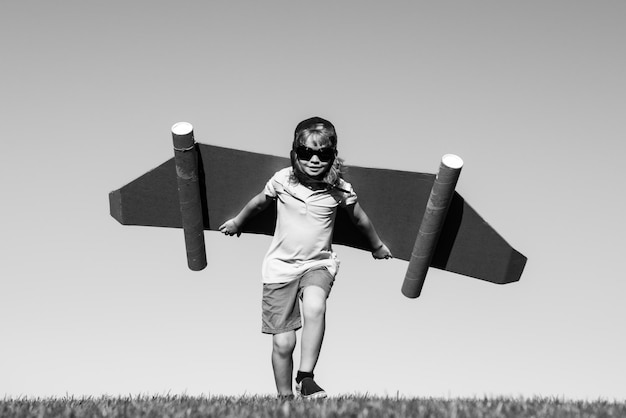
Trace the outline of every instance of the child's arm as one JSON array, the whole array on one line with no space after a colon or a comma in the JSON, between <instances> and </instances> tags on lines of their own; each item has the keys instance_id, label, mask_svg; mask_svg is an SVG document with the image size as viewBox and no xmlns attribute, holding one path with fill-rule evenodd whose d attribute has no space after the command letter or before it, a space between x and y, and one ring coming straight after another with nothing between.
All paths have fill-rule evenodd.
<instances>
[{"instance_id":1,"label":"child's arm","mask_svg":"<svg viewBox=\"0 0 626 418\"><path fill-rule=\"evenodd\" d=\"M358 202L356 204L345 206L351 220L357 227L368 239L372 248L372 256L377 259L383 259L392 258L392 254L386 245L381 240L375 230L373 225L364 210L360 206Z\"/></svg>"},{"instance_id":2,"label":"child's arm","mask_svg":"<svg viewBox=\"0 0 626 418\"><path fill-rule=\"evenodd\" d=\"M241 236L242 227L248 219L269 206L273 199L263 192L261 192L250 200L244 207L237 216L227 221L219 227L219 231L230 236L234 235Z\"/></svg>"}]
</instances>

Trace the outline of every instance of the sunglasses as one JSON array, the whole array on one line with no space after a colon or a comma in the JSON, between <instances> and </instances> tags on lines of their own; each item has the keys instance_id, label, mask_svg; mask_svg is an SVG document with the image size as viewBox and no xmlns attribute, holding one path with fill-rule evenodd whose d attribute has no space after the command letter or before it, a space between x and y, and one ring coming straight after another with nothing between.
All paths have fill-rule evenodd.
<instances>
[{"instance_id":1,"label":"sunglasses","mask_svg":"<svg viewBox=\"0 0 626 418\"><path fill-rule=\"evenodd\" d=\"M318 150L315 150L302 145L297 147L295 151L298 159L308 161L315 155L323 162L328 162L334 159L336 151L334 148L328 147L322 148Z\"/></svg>"}]
</instances>

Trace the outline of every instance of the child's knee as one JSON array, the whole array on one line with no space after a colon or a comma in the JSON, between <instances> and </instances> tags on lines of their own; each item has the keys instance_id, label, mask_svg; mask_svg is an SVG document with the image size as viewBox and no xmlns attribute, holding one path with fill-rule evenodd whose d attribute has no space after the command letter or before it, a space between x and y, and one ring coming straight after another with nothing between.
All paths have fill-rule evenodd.
<instances>
[{"instance_id":1,"label":"child's knee","mask_svg":"<svg viewBox=\"0 0 626 418\"><path fill-rule=\"evenodd\" d=\"M296 343L296 339L295 332L285 332L287 333L275 334L273 337L273 350L278 353L282 355L291 355L295 348Z\"/></svg>"},{"instance_id":2,"label":"child's knee","mask_svg":"<svg viewBox=\"0 0 626 418\"><path fill-rule=\"evenodd\" d=\"M305 318L313 318L320 317L324 316L326 309L326 294L324 290L318 287L311 286L309 291L304 294L303 300L303 304L302 308Z\"/></svg>"}]
</instances>

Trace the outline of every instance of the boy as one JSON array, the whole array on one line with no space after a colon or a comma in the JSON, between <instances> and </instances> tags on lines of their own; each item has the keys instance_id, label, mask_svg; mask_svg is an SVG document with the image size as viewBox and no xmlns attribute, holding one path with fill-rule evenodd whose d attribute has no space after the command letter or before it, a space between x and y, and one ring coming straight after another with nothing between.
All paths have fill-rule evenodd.
<instances>
[{"instance_id":1,"label":"boy","mask_svg":"<svg viewBox=\"0 0 626 418\"><path fill-rule=\"evenodd\" d=\"M273 200L277 200L277 222L273 240L263 262L263 333L273 334L272 364L279 397L292 398L293 353L296 343L296 331L302 327L301 362L296 377L296 391L299 396L310 399L327 397L326 393L315 381L313 371L318 360L325 331L326 302L340 264L331 247L333 228L337 207L344 207L352 221L370 241L373 258L380 259L392 258L391 252L380 239L368 217L359 204L352 186L343 180L341 174L342 160L337 157L337 137L334 125L318 116L301 122L296 126L291 154L291 167L280 170L268 181L263 191L251 199L236 217L225 222L219 229L226 235L240 235L242 226L248 219L268 206ZM303 328L298 298L302 301Z\"/></svg>"}]
</instances>

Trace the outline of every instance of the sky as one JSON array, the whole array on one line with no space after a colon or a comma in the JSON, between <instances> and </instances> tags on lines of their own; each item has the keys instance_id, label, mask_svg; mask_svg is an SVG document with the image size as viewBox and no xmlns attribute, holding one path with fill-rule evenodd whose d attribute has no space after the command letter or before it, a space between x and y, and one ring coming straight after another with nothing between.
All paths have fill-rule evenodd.
<instances>
[{"instance_id":1,"label":"sky","mask_svg":"<svg viewBox=\"0 0 626 418\"><path fill-rule=\"evenodd\" d=\"M0 121L3 150L0 154L2 198L0 247L0 397L167 394L210 395L263 395L276 393L270 364L271 338L260 333L260 266L271 237L246 234L237 238L206 231L208 267L199 273L187 269L182 230L121 225L109 215L108 194L173 157L170 127L180 121L192 122L197 142L287 157L294 126L314 114L332 120L339 134L339 155L350 165L435 173L444 154L458 154L465 162L456 191L515 248L529 258L520 282L501 286L431 268L419 299L407 299L400 290L408 262L373 260L368 252L336 246L342 266L328 303L326 335L315 377L331 396L346 394L434 397L509 396L625 400L626 349L623 259L626 205L621 158L625 150L626 82L626 3L619 1L318 1L21 1L0 3Z\"/></svg>"}]
</instances>

